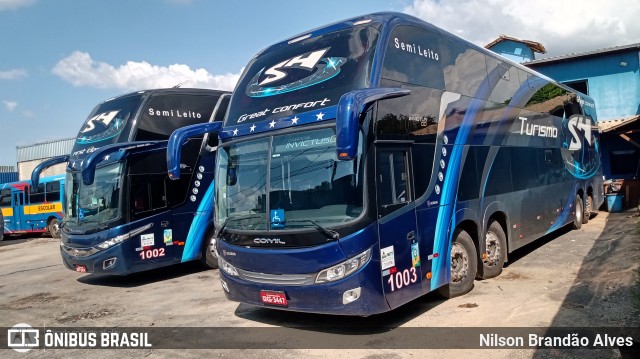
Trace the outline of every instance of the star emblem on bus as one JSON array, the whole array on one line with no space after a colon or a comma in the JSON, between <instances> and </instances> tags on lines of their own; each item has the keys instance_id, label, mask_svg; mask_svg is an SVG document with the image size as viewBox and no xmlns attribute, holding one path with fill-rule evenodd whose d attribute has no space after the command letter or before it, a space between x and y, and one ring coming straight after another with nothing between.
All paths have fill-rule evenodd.
<instances>
[{"instance_id":1,"label":"star emblem on bus","mask_svg":"<svg viewBox=\"0 0 640 359\"><path fill-rule=\"evenodd\" d=\"M317 114L316 115L318 121L323 120L323 118L325 114L322 112L321 112Z\"/></svg>"},{"instance_id":2,"label":"star emblem on bus","mask_svg":"<svg viewBox=\"0 0 640 359\"><path fill-rule=\"evenodd\" d=\"M275 119L274 121L273 119L269 124L269 128L274 128L276 123Z\"/></svg>"},{"instance_id":3,"label":"star emblem on bus","mask_svg":"<svg viewBox=\"0 0 640 359\"><path fill-rule=\"evenodd\" d=\"M292 120L292 124L297 124L299 119L296 115Z\"/></svg>"},{"instance_id":4,"label":"star emblem on bus","mask_svg":"<svg viewBox=\"0 0 640 359\"><path fill-rule=\"evenodd\" d=\"M238 133L238 129L237 128L232 131L234 136L236 136Z\"/></svg>"},{"instance_id":5,"label":"star emblem on bus","mask_svg":"<svg viewBox=\"0 0 640 359\"><path fill-rule=\"evenodd\" d=\"M250 132L254 132L256 127L254 123L250 128Z\"/></svg>"}]
</instances>

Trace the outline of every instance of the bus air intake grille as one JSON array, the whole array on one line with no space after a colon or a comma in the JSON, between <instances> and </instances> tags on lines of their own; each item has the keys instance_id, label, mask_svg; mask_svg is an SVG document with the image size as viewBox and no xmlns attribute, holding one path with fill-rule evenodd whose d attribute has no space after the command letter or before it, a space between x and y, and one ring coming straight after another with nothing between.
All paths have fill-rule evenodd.
<instances>
[{"instance_id":1,"label":"bus air intake grille","mask_svg":"<svg viewBox=\"0 0 640 359\"><path fill-rule=\"evenodd\" d=\"M251 282L267 284L286 285L309 285L314 284L317 273L307 274L270 274L260 273L237 269L240 279Z\"/></svg>"}]
</instances>

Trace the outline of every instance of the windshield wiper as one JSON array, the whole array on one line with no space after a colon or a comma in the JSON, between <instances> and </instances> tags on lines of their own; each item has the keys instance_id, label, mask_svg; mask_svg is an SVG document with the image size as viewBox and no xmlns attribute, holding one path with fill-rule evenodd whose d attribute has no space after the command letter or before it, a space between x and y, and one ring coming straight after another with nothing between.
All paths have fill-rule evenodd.
<instances>
[{"instance_id":1,"label":"windshield wiper","mask_svg":"<svg viewBox=\"0 0 640 359\"><path fill-rule=\"evenodd\" d=\"M264 219L264 214L252 214L247 216L239 217L229 217L224 221L222 225L218 231L218 236L219 236L223 235L227 225L230 222L238 221L242 221L252 219Z\"/></svg>"},{"instance_id":2,"label":"windshield wiper","mask_svg":"<svg viewBox=\"0 0 640 359\"><path fill-rule=\"evenodd\" d=\"M295 220L287 220L286 223L310 223L314 225L318 230L333 240L337 240L340 238L339 233L333 230L329 229L326 228L322 226L315 221L310 219L299 219ZM281 223L279 222L271 222L274 223Z\"/></svg>"}]
</instances>

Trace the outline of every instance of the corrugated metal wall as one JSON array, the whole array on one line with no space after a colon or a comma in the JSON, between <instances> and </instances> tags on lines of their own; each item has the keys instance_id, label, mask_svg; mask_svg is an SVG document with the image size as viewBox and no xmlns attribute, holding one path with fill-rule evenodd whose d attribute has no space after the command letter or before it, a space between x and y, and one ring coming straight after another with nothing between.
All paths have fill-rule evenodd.
<instances>
[{"instance_id":1,"label":"corrugated metal wall","mask_svg":"<svg viewBox=\"0 0 640 359\"><path fill-rule=\"evenodd\" d=\"M0 172L0 184L9 183L18 181L18 173L14 171L15 172ZM9 167L7 166L2 166L5 167Z\"/></svg>"},{"instance_id":2,"label":"corrugated metal wall","mask_svg":"<svg viewBox=\"0 0 640 359\"><path fill-rule=\"evenodd\" d=\"M0 166L0 173L9 172L15 172L15 167L13 166Z\"/></svg>"},{"instance_id":3,"label":"corrugated metal wall","mask_svg":"<svg viewBox=\"0 0 640 359\"><path fill-rule=\"evenodd\" d=\"M70 154L72 148L75 140L75 138L68 139L64 139L46 142L25 146L16 146L17 158L17 162L22 162L53 157L57 156Z\"/></svg>"}]
</instances>

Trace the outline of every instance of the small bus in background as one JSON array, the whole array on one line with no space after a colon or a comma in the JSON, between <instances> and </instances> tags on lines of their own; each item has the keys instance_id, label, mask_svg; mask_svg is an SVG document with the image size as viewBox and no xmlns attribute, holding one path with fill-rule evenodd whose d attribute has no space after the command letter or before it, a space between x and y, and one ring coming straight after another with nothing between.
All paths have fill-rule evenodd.
<instances>
[{"instance_id":1,"label":"small bus in background","mask_svg":"<svg viewBox=\"0 0 640 359\"><path fill-rule=\"evenodd\" d=\"M60 226L63 216L62 198L64 198L65 180L64 175L59 175L42 178L39 182L37 190L31 186L31 181L19 181L0 185L0 209L4 218L4 236L37 233L48 233L54 238L60 238Z\"/></svg>"},{"instance_id":2,"label":"small bus in background","mask_svg":"<svg viewBox=\"0 0 640 359\"><path fill-rule=\"evenodd\" d=\"M140 91L117 97L98 104L81 127L70 155L52 159L38 166L32 174L32 181L37 181L42 170L57 163L67 163L64 219L62 223L60 248L65 267L78 272L124 275L193 260L200 260L209 267L217 267L217 261L209 246L213 233L212 220L215 155L217 136L200 136L189 141L185 148L187 153L179 167L183 178L179 181L169 181L165 158L166 143L172 132L178 128L195 124L212 124L223 119L230 96L228 92L213 90L185 88L172 88Z\"/></svg>"}]
</instances>

